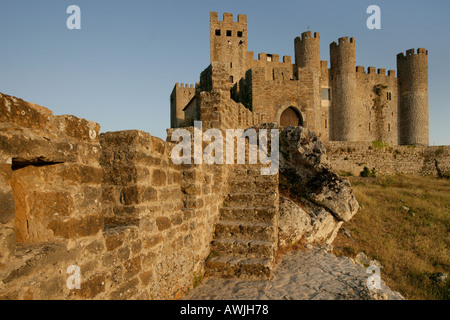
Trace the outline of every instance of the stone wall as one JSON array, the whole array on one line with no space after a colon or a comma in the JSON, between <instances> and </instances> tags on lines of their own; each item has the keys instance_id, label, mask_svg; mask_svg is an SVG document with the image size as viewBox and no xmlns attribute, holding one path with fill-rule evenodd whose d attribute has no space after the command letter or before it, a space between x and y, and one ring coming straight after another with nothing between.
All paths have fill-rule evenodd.
<instances>
[{"instance_id":1,"label":"stone wall","mask_svg":"<svg viewBox=\"0 0 450 320\"><path fill-rule=\"evenodd\" d=\"M370 169L375 168L379 174L397 174L401 173L405 174L422 175L437 175L437 172L434 159L437 159L439 168L442 172L446 172L450 171L450 146L435 146L431 147L419 146L389 146L389 144L361 142L325 142L328 158L330 159L331 167L334 171L342 173L351 173L358 176L365 166Z\"/></svg>"},{"instance_id":2,"label":"stone wall","mask_svg":"<svg viewBox=\"0 0 450 320\"><path fill-rule=\"evenodd\" d=\"M101 205L102 184L102 170L99 163L101 152L98 135L100 128L98 124L71 116L54 116L50 110L1 93L0 98L0 152L1 170L0 190L2 190L0 212L0 297L14 299L70 297L71 293L65 284L67 279L66 270L68 266L76 264L82 268L86 289L78 292L81 296L88 297L94 292L98 293L104 289L107 274L97 271L102 260L93 254L102 243L103 218Z\"/></svg>"},{"instance_id":3,"label":"stone wall","mask_svg":"<svg viewBox=\"0 0 450 320\"><path fill-rule=\"evenodd\" d=\"M263 123L265 119L264 115L250 111L242 103L237 103L230 98L230 93L227 91L216 90L209 92L201 92L199 97L200 113L200 119L205 130L212 128L222 130L238 128L245 129L254 125Z\"/></svg>"},{"instance_id":4,"label":"stone wall","mask_svg":"<svg viewBox=\"0 0 450 320\"><path fill-rule=\"evenodd\" d=\"M356 77L357 81L357 99L359 107L357 118L359 122L358 125L358 137L360 141L383 141L393 145L398 145L399 138L398 135L398 83L394 71L390 70L388 75L386 75L386 70L373 67L369 67L366 74L364 67L357 67Z\"/></svg>"},{"instance_id":5,"label":"stone wall","mask_svg":"<svg viewBox=\"0 0 450 320\"><path fill-rule=\"evenodd\" d=\"M194 279L202 275L210 243L227 188L226 167L210 166L174 166L169 156L173 144L156 138L147 133L139 131L109 132L98 136L99 125L73 116L54 116L50 110L1 94L0 145L1 172L0 177L0 299L170 299L182 297L193 285ZM81 289L69 289L67 269L73 265L80 267Z\"/></svg>"},{"instance_id":6,"label":"stone wall","mask_svg":"<svg viewBox=\"0 0 450 320\"><path fill-rule=\"evenodd\" d=\"M172 145L141 131L126 131L102 134L100 138L103 154L101 163L104 171L103 188L103 202L105 221L105 236L107 240L111 239L111 246L106 248L115 256L120 257L121 252L130 252L129 258L117 267L125 277L127 264L133 263L138 270L134 278L135 286L142 289L133 296L154 299L168 299L180 297L191 287L195 276L199 276L203 273L204 261L208 254L213 228L218 218L219 209L222 202L223 171L216 167L200 166L183 166L171 164L170 153ZM121 287L126 288L131 279L122 278ZM129 233L134 235L134 240L127 242Z\"/></svg>"}]
</instances>

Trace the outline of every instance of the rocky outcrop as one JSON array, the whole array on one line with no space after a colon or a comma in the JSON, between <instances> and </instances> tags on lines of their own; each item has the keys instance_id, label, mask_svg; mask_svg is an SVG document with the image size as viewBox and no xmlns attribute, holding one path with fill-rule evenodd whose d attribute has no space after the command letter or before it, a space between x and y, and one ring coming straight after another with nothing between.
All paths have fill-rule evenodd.
<instances>
[{"instance_id":1,"label":"rocky outcrop","mask_svg":"<svg viewBox=\"0 0 450 320\"><path fill-rule=\"evenodd\" d=\"M339 230L343 223L342 221L337 221L328 211L321 207L310 203L302 207L286 197L281 197L280 202L279 235L279 242L280 246L286 246L300 242L302 239L307 244L320 243L331 244L334 240Z\"/></svg>"},{"instance_id":2,"label":"rocky outcrop","mask_svg":"<svg viewBox=\"0 0 450 320\"><path fill-rule=\"evenodd\" d=\"M303 239L307 243L332 243L337 233L344 222L349 221L358 211L359 205L355 198L349 181L342 179L335 173L330 170L325 148L316 134L302 127L287 127L281 132L280 139L280 194L284 196L280 197L280 206L279 233L280 245L287 245L298 242Z\"/></svg>"}]
</instances>

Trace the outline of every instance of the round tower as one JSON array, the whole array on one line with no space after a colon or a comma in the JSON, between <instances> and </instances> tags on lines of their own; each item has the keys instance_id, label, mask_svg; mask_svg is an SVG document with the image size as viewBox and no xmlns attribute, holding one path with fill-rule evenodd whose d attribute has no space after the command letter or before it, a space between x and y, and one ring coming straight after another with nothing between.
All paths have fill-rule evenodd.
<instances>
[{"instance_id":1,"label":"round tower","mask_svg":"<svg viewBox=\"0 0 450 320\"><path fill-rule=\"evenodd\" d=\"M334 42L330 44L331 76L332 74L332 113L333 135L332 140L343 141L358 141L358 116L356 84L356 67L355 44L354 38L343 37L338 39L338 43Z\"/></svg>"},{"instance_id":2,"label":"round tower","mask_svg":"<svg viewBox=\"0 0 450 320\"><path fill-rule=\"evenodd\" d=\"M294 39L295 63L297 68L310 68L316 70L320 73L321 68L320 55L320 34L316 31L313 38L311 31L303 32L301 36Z\"/></svg>"},{"instance_id":3,"label":"round tower","mask_svg":"<svg viewBox=\"0 0 450 320\"><path fill-rule=\"evenodd\" d=\"M397 55L397 63L399 90L399 141L401 145L429 145L429 123L428 110L429 106L428 95L428 51L423 48L419 48L416 54L414 49L406 50L406 56L403 52Z\"/></svg>"}]
</instances>

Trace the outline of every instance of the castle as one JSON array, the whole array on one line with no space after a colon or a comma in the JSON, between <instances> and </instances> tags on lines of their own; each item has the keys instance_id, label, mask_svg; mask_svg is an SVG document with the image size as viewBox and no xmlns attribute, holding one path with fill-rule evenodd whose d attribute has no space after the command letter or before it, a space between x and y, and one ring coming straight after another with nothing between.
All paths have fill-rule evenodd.
<instances>
[{"instance_id":1,"label":"castle","mask_svg":"<svg viewBox=\"0 0 450 320\"><path fill-rule=\"evenodd\" d=\"M281 64L276 55L261 54L256 62L246 50L246 17L241 15L236 23L228 13L222 22L212 12L211 29L211 65L202 73L198 85L176 85L172 95L172 128L190 126L194 120L201 120L203 128L228 129L299 124L303 126L288 126L280 130L280 169L276 175L261 175L262 164L174 164L171 157L175 144L172 138L173 129L169 129L166 142L143 131L131 130L101 133L99 123L69 115L55 115L49 109L0 92L0 299L181 299L204 276L269 278L280 248L303 240L307 244L332 243L341 226L355 215L359 206L348 181L339 177L338 172L359 173L366 165L383 175L397 173L434 175L439 165L442 172L450 170L450 147L408 146L428 143L426 50L399 55L399 82L391 71L387 76L370 68L366 75L361 68L354 69L354 40L345 38L331 45L332 58L331 69L319 58L319 36L306 33L296 40L295 65L285 56ZM381 139L406 146L374 148L373 139ZM81 276L81 288L71 286L72 268L77 267Z\"/></svg>"},{"instance_id":2,"label":"castle","mask_svg":"<svg viewBox=\"0 0 450 320\"><path fill-rule=\"evenodd\" d=\"M253 52L247 50L247 15L238 15L237 22L233 21L233 14L225 13L221 22L216 12L210 12L210 66L200 74L200 81L194 85L176 84L171 95L171 128L191 126L194 120L203 120L204 116L201 105L200 92L219 90L230 92L230 98L251 112L252 124L272 122L283 126L300 125L317 133L323 141L367 142L382 141L394 145L429 145L428 94L428 51L422 48L409 50L397 55L397 78L395 71L369 67L366 73L364 66L356 66L355 39L344 37L330 44L330 69L327 61L322 61L320 55L320 33L305 32L294 40L295 58L292 63L290 56L284 56L281 63L278 54L260 53L255 61ZM239 127L238 123L231 123L231 127Z\"/></svg>"}]
</instances>

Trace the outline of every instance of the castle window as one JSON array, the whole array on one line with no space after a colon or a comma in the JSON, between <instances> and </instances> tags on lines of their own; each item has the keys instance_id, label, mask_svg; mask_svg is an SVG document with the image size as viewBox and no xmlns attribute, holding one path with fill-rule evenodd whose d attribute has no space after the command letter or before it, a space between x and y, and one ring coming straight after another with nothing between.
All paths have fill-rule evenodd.
<instances>
[{"instance_id":1,"label":"castle window","mask_svg":"<svg viewBox=\"0 0 450 320\"><path fill-rule=\"evenodd\" d=\"M243 36L243 32L242 31L238 31L237 34L238 37L242 37Z\"/></svg>"},{"instance_id":2,"label":"castle window","mask_svg":"<svg viewBox=\"0 0 450 320\"><path fill-rule=\"evenodd\" d=\"M327 120L327 119L325 119L325 129L327 129L327 123L328 125Z\"/></svg>"},{"instance_id":3,"label":"castle window","mask_svg":"<svg viewBox=\"0 0 450 320\"><path fill-rule=\"evenodd\" d=\"M371 123L369 123L369 131L371 131Z\"/></svg>"},{"instance_id":4,"label":"castle window","mask_svg":"<svg viewBox=\"0 0 450 320\"><path fill-rule=\"evenodd\" d=\"M233 66L231 61L230 64L230 68L234 67Z\"/></svg>"},{"instance_id":5,"label":"castle window","mask_svg":"<svg viewBox=\"0 0 450 320\"><path fill-rule=\"evenodd\" d=\"M226 33L227 36L232 36L232 31L231 30L227 30Z\"/></svg>"},{"instance_id":6,"label":"castle window","mask_svg":"<svg viewBox=\"0 0 450 320\"><path fill-rule=\"evenodd\" d=\"M216 29L215 31L215 35L218 36L222 35L221 34L221 30L220 29Z\"/></svg>"},{"instance_id":7,"label":"castle window","mask_svg":"<svg viewBox=\"0 0 450 320\"><path fill-rule=\"evenodd\" d=\"M234 80L233 76L230 76L230 82L233 83L234 81Z\"/></svg>"},{"instance_id":8,"label":"castle window","mask_svg":"<svg viewBox=\"0 0 450 320\"><path fill-rule=\"evenodd\" d=\"M332 100L330 99L331 93L330 88L322 88L321 92L322 98L322 100Z\"/></svg>"},{"instance_id":9,"label":"castle window","mask_svg":"<svg viewBox=\"0 0 450 320\"><path fill-rule=\"evenodd\" d=\"M391 92L387 92L387 100L392 100L392 93Z\"/></svg>"},{"instance_id":10,"label":"castle window","mask_svg":"<svg viewBox=\"0 0 450 320\"><path fill-rule=\"evenodd\" d=\"M392 125L388 124L388 132L391 132L391 126Z\"/></svg>"}]
</instances>

